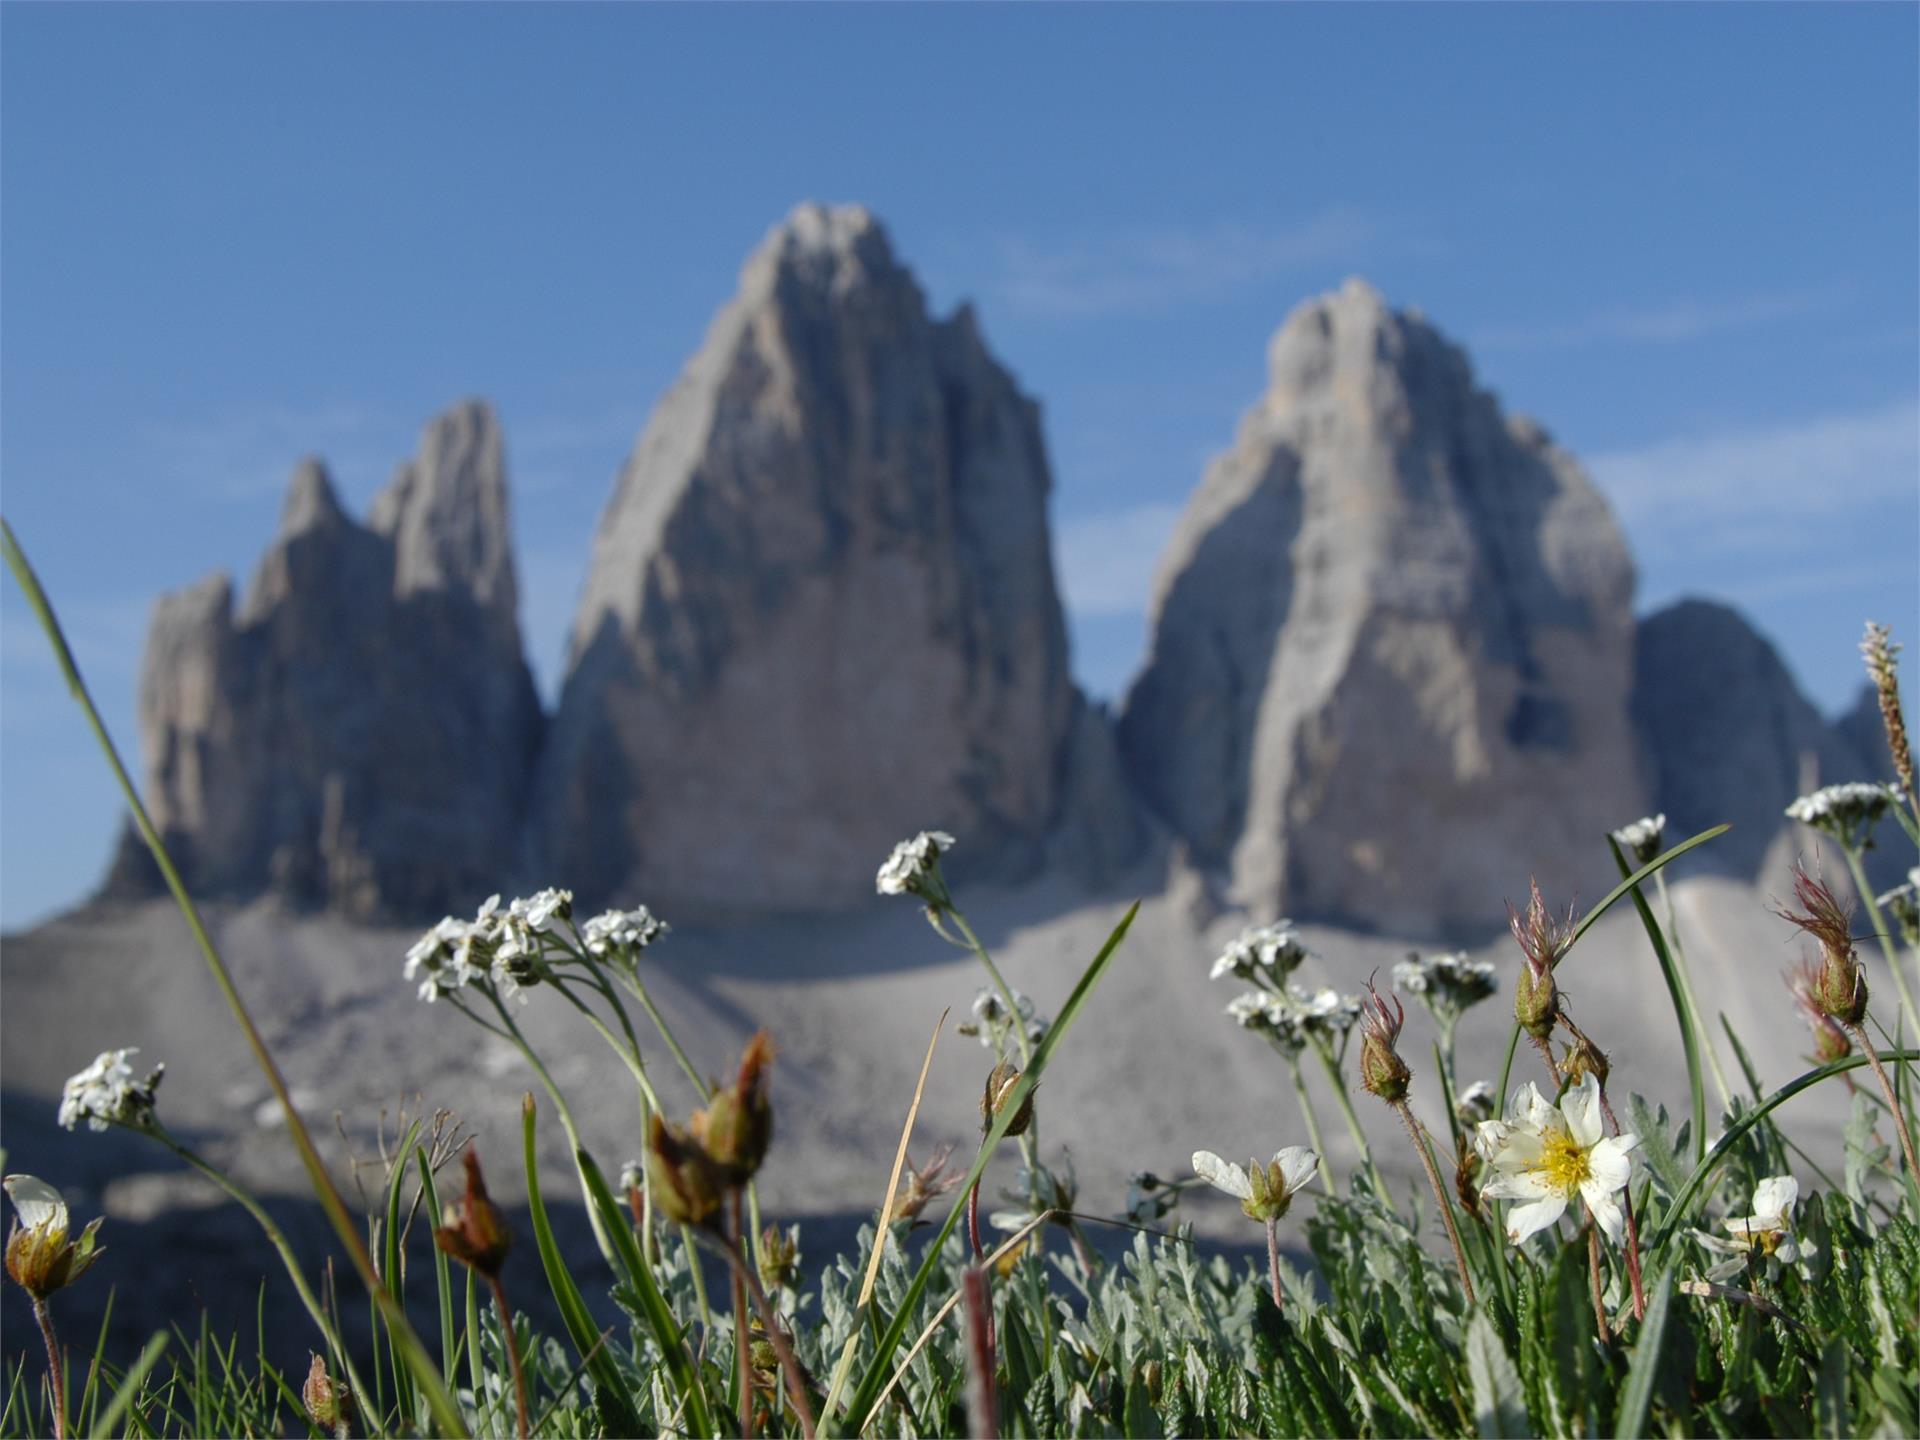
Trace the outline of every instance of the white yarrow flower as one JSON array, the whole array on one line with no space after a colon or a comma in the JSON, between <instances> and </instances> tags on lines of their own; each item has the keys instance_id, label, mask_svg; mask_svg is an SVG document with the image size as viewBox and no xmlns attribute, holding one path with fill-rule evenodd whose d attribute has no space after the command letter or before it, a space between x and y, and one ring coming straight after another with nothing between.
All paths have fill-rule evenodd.
<instances>
[{"instance_id":1,"label":"white yarrow flower","mask_svg":"<svg viewBox=\"0 0 1920 1440\"><path fill-rule=\"evenodd\" d=\"M945 904L947 897L937 874L939 857L954 847L954 837L942 831L922 831L911 839L898 843L876 874L876 892L885 895L916 894L934 904Z\"/></svg>"},{"instance_id":2,"label":"white yarrow flower","mask_svg":"<svg viewBox=\"0 0 1920 1440\"><path fill-rule=\"evenodd\" d=\"M1623 1238L1624 1216L1618 1196L1630 1181L1637 1135L1604 1136L1598 1079L1589 1074L1555 1106L1544 1098L1530 1081L1515 1092L1508 1119L1485 1121L1477 1127L1473 1146L1492 1174L1481 1188L1483 1196L1524 1201L1506 1214L1507 1238L1516 1245L1556 1222L1577 1195L1601 1229L1616 1244Z\"/></svg>"},{"instance_id":3,"label":"white yarrow flower","mask_svg":"<svg viewBox=\"0 0 1920 1440\"><path fill-rule=\"evenodd\" d=\"M601 958L616 953L635 953L642 951L671 930L670 926L653 915L647 906L642 905L630 911L610 910L590 918L581 926L581 938L588 952Z\"/></svg>"},{"instance_id":4,"label":"white yarrow flower","mask_svg":"<svg viewBox=\"0 0 1920 1440\"><path fill-rule=\"evenodd\" d=\"M1892 803L1897 803L1899 791L1882 783L1850 782L1823 787L1790 803L1784 812L1788 817L1828 834L1848 846L1857 846L1866 840L1873 826Z\"/></svg>"},{"instance_id":5,"label":"white yarrow flower","mask_svg":"<svg viewBox=\"0 0 1920 1440\"><path fill-rule=\"evenodd\" d=\"M1666 821L1664 812L1653 816L1641 818L1613 832L1613 837L1625 852L1634 857L1639 864L1644 866L1659 854Z\"/></svg>"},{"instance_id":6,"label":"white yarrow flower","mask_svg":"<svg viewBox=\"0 0 1920 1440\"><path fill-rule=\"evenodd\" d=\"M136 1047L101 1052L89 1066L65 1081L57 1119L61 1127L72 1131L83 1118L91 1130L104 1131L114 1124L143 1127L153 1120L154 1092L165 1067L158 1067L147 1079L136 1083L127 1057L139 1053Z\"/></svg>"}]
</instances>

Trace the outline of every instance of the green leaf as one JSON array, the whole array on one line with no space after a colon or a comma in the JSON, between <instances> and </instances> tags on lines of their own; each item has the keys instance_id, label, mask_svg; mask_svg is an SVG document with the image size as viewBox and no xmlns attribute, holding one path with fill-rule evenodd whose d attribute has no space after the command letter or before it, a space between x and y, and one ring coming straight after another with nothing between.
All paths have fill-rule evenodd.
<instances>
[{"instance_id":1,"label":"green leaf","mask_svg":"<svg viewBox=\"0 0 1920 1440\"><path fill-rule=\"evenodd\" d=\"M1851 1352L1844 1337L1836 1336L1823 1349L1816 1383L1814 1412L1815 1434L1830 1440L1843 1440L1853 1431L1848 1422L1848 1386L1850 1375Z\"/></svg>"},{"instance_id":2,"label":"green leaf","mask_svg":"<svg viewBox=\"0 0 1920 1440\"><path fill-rule=\"evenodd\" d=\"M1483 1440L1504 1440L1508 1437L1526 1437L1532 1435L1518 1372L1486 1311L1476 1308L1467 1328L1465 1347L1472 1392L1476 1427Z\"/></svg>"},{"instance_id":3,"label":"green leaf","mask_svg":"<svg viewBox=\"0 0 1920 1440\"><path fill-rule=\"evenodd\" d=\"M1689 1078L1694 1152L1696 1163L1704 1152L1706 1137L1705 1093L1698 1044L1700 1028L1663 932L1637 883L1631 880L1628 863L1618 841L1609 833L1607 842L1621 873L1629 886L1634 905L1649 939L1662 973L1679 1028Z\"/></svg>"},{"instance_id":4,"label":"green leaf","mask_svg":"<svg viewBox=\"0 0 1920 1440\"><path fill-rule=\"evenodd\" d=\"M523 1101L523 1147L528 1203L539 1255L563 1323L579 1355L585 1360L596 1386L596 1400L622 1434L641 1434L637 1413L633 1412L625 1380L603 1345L583 1299L559 1251L541 1195L536 1154L536 1105L530 1093Z\"/></svg>"},{"instance_id":5,"label":"green leaf","mask_svg":"<svg viewBox=\"0 0 1920 1440\"><path fill-rule=\"evenodd\" d=\"M1615 1430L1616 1440L1631 1440L1647 1433L1647 1423L1653 1392L1659 1375L1674 1276L1670 1265L1663 1270L1651 1286L1645 1315L1634 1348L1621 1398Z\"/></svg>"},{"instance_id":6,"label":"green leaf","mask_svg":"<svg viewBox=\"0 0 1920 1440\"><path fill-rule=\"evenodd\" d=\"M1138 900L1128 910L1081 977L1033 1055L1031 1063L1004 1104L956 1192L959 1197L929 1245L888 1326L881 1337L843 1417L821 1416L821 1425L856 1435L863 1429L872 1406L891 1374L892 1357L901 1343L946 1242L956 1226L965 1207L965 1197L976 1182L1100 980L1139 912Z\"/></svg>"}]
</instances>

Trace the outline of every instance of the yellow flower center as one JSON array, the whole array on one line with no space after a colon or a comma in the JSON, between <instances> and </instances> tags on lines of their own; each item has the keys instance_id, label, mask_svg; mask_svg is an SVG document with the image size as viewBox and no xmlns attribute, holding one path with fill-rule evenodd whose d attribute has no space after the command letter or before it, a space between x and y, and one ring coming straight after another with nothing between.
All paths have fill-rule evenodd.
<instances>
[{"instance_id":1,"label":"yellow flower center","mask_svg":"<svg viewBox=\"0 0 1920 1440\"><path fill-rule=\"evenodd\" d=\"M1591 1174L1588 1152L1577 1144L1567 1131L1556 1129L1548 1132L1543 1138L1543 1149L1539 1159L1528 1168L1534 1173L1542 1175L1558 1190L1569 1193Z\"/></svg>"}]
</instances>

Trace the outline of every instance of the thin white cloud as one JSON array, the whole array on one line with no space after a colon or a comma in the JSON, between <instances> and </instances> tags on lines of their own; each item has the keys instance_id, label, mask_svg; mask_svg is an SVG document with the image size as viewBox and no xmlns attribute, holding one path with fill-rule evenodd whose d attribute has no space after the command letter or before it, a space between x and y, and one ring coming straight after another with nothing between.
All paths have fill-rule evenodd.
<instances>
[{"instance_id":1,"label":"thin white cloud","mask_svg":"<svg viewBox=\"0 0 1920 1440\"><path fill-rule=\"evenodd\" d=\"M345 472L365 477L381 474L406 452L392 448L396 423L370 408L351 402L309 407L270 405L242 413L171 419L144 427L136 446L143 468L159 482L211 499L243 501L277 493L285 487L296 464L307 455L320 455L337 477Z\"/></svg>"},{"instance_id":2,"label":"thin white cloud","mask_svg":"<svg viewBox=\"0 0 1920 1440\"><path fill-rule=\"evenodd\" d=\"M1476 350L1530 350L1580 347L1598 343L1681 344L1724 333L1756 328L1828 309L1845 296L1837 289L1752 295L1728 300L1678 300L1655 306L1614 308L1563 324L1495 329L1476 334L1472 341Z\"/></svg>"},{"instance_id":3,"label":"thin white cloud","mask_svg":"<svg viewBox=\"0 0 1920 1440\"><path fill-rule=\"evenodd\" d=\"M1629 525L1654 520L1671 533L1686 528L1692 543L1719 548L1742 548L1740 536L1776 535L1791 540L1794 521L1833 518L1841 509L1920 493L1920 403L1907 398L1875 408L1672 439L1595 456L1588 466Z\"/></svg>"},{"instance_id":4,"label":"thin white cloud","mask_svg":"<svg viewBox=\"0 0 1920 1440\"><path fill-rule=\"evenodd\" d=\"M1223 223L1205 227L1124 228L1059 239L1004 237L998 242L999 275L988 284L999 303L1029 312L1056 316L1083 317L1157 309L1175 304L1217 301L1299 269L1331 263L1352 264L1376 246L1382 227L1352 209L1332 208L1285 226Z\"/></svg>"},{"instance_id":5,"label":"thin white cloud","mask_svg":"<svg viewBox=\"0 0 1920 1440\"><path fill-rule=\"evenodd\" d=\"M1147 503L1126 509L1085 515L1060 523L1055 538L1056 567L1067 611L1080 618L1143 615L1148 608L1152 578L1160 556L1184 508L1170 503Z\"/></svg>"}]
</instances>

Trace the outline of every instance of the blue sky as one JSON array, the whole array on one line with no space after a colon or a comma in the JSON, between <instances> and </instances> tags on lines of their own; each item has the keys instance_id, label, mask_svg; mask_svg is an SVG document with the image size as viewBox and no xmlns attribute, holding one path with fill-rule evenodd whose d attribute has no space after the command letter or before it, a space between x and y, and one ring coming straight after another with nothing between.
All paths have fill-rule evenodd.
<instances>
[{"instance_id":1,"label":"blue sky","mask_svg":"<svg viewBox=\"0 0 1920 1440\"><path fill-rule=\"evenodd\" d=\"M1873 615L1920 641L1920 80L1920 13L1911 7L618 8L8 5L0 16L0 503L61 607L79 657L130 756L139 648L153 595L218 567L248 575L300 454L326 455L351 501L364 505L438 408L476 392L497 403L508 431L528 642L550 686L595 519L621 459L760 236L799 199L860 200L881 215L938 307L976 300L992 346L1042 403L1056 476L1055 523L1080 675L1095 693L1117 693L1140 656L1147 579L1173 516L1263 385L1265 341L1296 302L1359 272L1469 345L1485 382L1579 453L1615 501L1640 561L1643 610L1690 592L1730 598L1762 624L1823 708L1851 697L1861 620ZM0 605L0 921L15 927L74 900L97 879L116 819L114 796L9 582Z\"/></svg>"}]
</instances>

